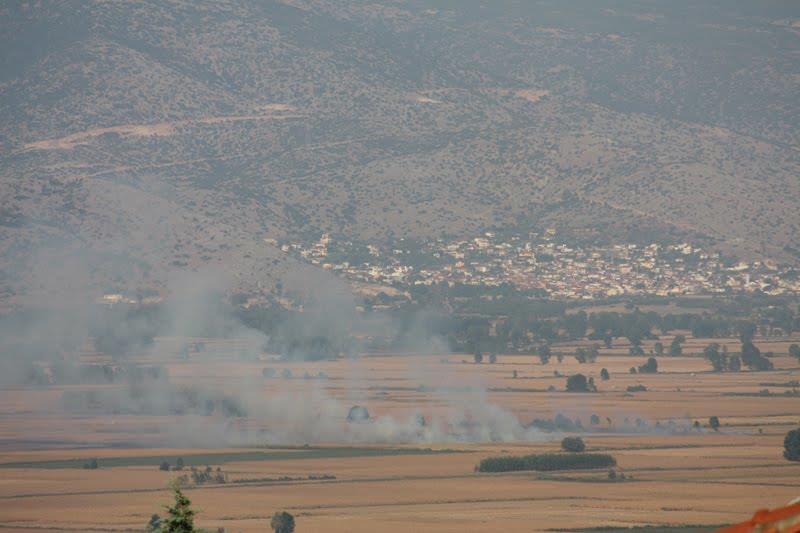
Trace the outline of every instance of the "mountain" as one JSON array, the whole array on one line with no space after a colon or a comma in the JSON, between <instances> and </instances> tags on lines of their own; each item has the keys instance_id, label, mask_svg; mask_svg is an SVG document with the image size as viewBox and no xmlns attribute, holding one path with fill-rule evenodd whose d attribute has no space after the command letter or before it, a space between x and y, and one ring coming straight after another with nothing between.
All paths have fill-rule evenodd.
<instances>
[{"instance_id":1,"label":"mountain","mask_svg":"<svg viewBox=\"0 0 800 533\"><path fill-rule=\"evenodd\" d=\"M244 291L269 286L286 273L304 268L263 239L303 239L324 232L364 240L470 234L494 227L550 227L585 238L626 242L639 239L690 240L742 256L767 256L787 263L800 261L800 163L798 145L800 78L800 5L791 1L729 2L580 0L574 1L381 0L184 1L132 2L5 2L0 11L0 299L46 294L53 286L103 291L147 285L163 286L168 277L187 270L221 269Z\"/></svg>"}]
</instances>

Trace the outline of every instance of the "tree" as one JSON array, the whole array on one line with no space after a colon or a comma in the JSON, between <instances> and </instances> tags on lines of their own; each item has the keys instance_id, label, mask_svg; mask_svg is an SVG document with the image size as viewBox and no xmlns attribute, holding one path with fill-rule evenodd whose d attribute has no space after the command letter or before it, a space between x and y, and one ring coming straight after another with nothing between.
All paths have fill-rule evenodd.
<instances>
[{"instance_id":1,"label":"tree","mask_svg":"<svg viewBox=\"0 0 800 533\"><path fill-rule=\"evenodd\" d=\"M561 446L564 451L579 453L585 451L585 444L583 440L579 437L566 437L561 441Z\"/></svg>"},{"instance_id":2,"label":"tree","mask_svg":"<svg viewBox=\"0 0 800 533\"><path fill-rule=\"evenodd\" d=\"M146 527L146 531L154 533L159 532L161 528L161 517L157 514L153 514L150 518Z\"/></svg>"},{"instance_id":3,"label":"tree","mask_svg":"<svg viewBox=\"0 0 800 533\"><path fill-rule=\"evenodd\" d=\"M585 349L583 348L577 348L575 358L579 364L581 364L586 363L587 359L587 353Z\"/></svg>"},{"instance_id":4,"label":"tree","mask_svg":"<svg viewBox=\"0 0 800 533\"><path fill-rule=\"evenodd\" d=\"M717 343L712 343L705 347L703 351L704 356L711 364L714 372L724 372L728 367L727 357L720 352L720 345Z\"/></svg>"},{"instance_id":5,"label":"tree","mask_svg":"<svg viewBox=\"0 0 800 533\"><path fill-rule=\"evenodd\" d=\"M752 370L763 371L772 369L773 365L771 361L762 355L759 349L750 341L747 341L742 344L741 351L741 361Z\"/></svg>"},{"instance_id":6,"label":"tree","mask_svg":"<svg viewBox=\"0 0 800 533\"><path fill-rule=\"evenodd\" d=\"M594 363L599 355L599 344L593 344L588 347L586 354L587 362Z\"/></svg>"},{"instance_id":7,"label":"tree","mask_svg":"<svg viewBox=\"0 0 800 533\"><path fill-rule=\"evenodd\" d=\"M670 345L669 354L671 356L678 356L682 355L682 348L681 343L685 341L685 336L679 335L674 337L674 338Z\"/></svg>"},{"instance_id":8,"label":"tree","mask_svg":"<svg viewBox=\"0 0 800 533\"><path fill-rule=\"evenodd\" d=\"M576 374L568 377L566 385L566 390L569 392L590 392L589 382L586 377L582 374Z\"/></svg>"},{"instance_id":9,"label":"tree","mask_svg":"<svg viewBox=\"0 0 800 533\"><path fill-rule=\"evenodd\" d=\"M175 502L173 506L167 508L168 515L162 522L163 525L161 531L165 533L192 533L195 531L193 521L196 513L191 507L191 502L182 492L177 484L172 485Z\"/></svg>"},{"instance_id":10,"label":"tree","mask_svg":"<svg viewBox=\"0 0 800 533\"><path fill-rule=\"evenodd\" d=\"M600 374L601 380L606 381L610 379L610 375L607 369L606 368L602 368L600 372Z\"/></svg>"},{"instance_id":11,"label":"tree","mask_svg":"<svg viewBox=\"0 0 800 533\"><path fill-rule=\"evenodd\" d=\"M739 372L741 369L741 358L735 354L734 356L730 357L729 361L728 368L731 372Z\"/></svg>"},{"instance_id":12,"label":"tree","mask_svg":"<svg viewBox=\"0 0 800 533\"><path fill-rule=\"evenodd\" d=\"M270 522L270 526L275 533L293 533L295 528L295 520L292 514L284 511L274 513Z\"/></svg>"},{"instance_id":13,"label":"tree","mask_svg":"<svg viewBox=\"0 0 800 533\"><path fill-rule=\"evenodd\" d=\"M540 359L542 365L545 365L549 363L550 358L552 354L550 346L548 344L544 344L537 348L537 352Z\"/></svg>"},{"instance_id":14,"label":"tree","mask_svg":"<svg viewBox=\"0 0 800 533\"><path fill-rule=\"evenodd\" d=\"M631 345L629 349L629 355L644 355L645 353L643 348L639 345Z\"/></svg>"},{"instance_id":15,"label":"tree","mask_svg":"<svg viewBox=\"0 0 800 533\"><path fill-rule=\"evenodd\" d=\"M792 344L789 348L789 355L790 355L796 358L800 361L800 345L796 344Z\"/></svg>"},{"instance_id":16,"label":"tree","mask_svg":"<svg viewBox=\"0 0 800 533\"><path fill-rule=\"evenodd\" d=\"M657 361L653 356L647 359L645 364L638 367L638 371L640 374L647 373L658 373L658 365Z\"/></svg>"},{"instance_id":17,"label":"tree","mask_svg":"<svg viewBox=\"0 0 800 533\"><path fill-rule=\"evenodd\" d=\"M159 470L164 471L169 471L170 469L170 467L169 462L165 461L164 461L160 464L159 469Z\"/></svg>"},{"instance_id":18,"label":"tree","mask_svg":"<svg viewBox=\"0 0 800 533\"><path fill-rule=\"evenodd\" d=\"M496 363L497 361L497 356L495 353L491 353L489 357L489 363L492 364Z\"/></svg>"},{"instance_id":19,"label":"tree","mask_svg":"<svg viewBox=\"0 0 800 533\"><path fill-rule=\"evenodd\" d=\"M176 461L175 471L176 470L182 470L184 466L184 461L182 457L179 457Z\"/></svg>"},{"instance_id":20,"label":"tree","mask_svg":"<svg viewBox=\"0 0 800 533\"><path fill-rule=\"evenodd\" d=\"M716 416L711 416L709 419L709 425L714 431L718 431L720 424L719 418Z\"/></svg>"},{"instance_id":21,"label":"tree","mask_svg":"<svg viewBox=\"0 0 800 533\"><path fill-rule=\"evenodd\" d=\"M654 346L654 355L659 356L663 355L664 351L664 347L662 343L660 342L656 342Z\"/></svg>"},{"instance_id":22,"label":"tree","mask_svg":"<svg viewBox=\"0 0 800 533\"><path fill-rule=\"evenodd\" d=\"M480 351L476 351L474 355L474 363L477 364L481 364L483 360L483 356L481 352Z\"/></svg>"},{"instance_id":23,"label":"tree","mask_svg":"<svg viewBox=\"0 0 800 533\"><path fill-rule=\"evenodd\" d=\"M800 461L800 429L796 429L788 432L784 441L784 456L787 460L794 461Z\"/></svg>"},{"instance_id":24,"label":"tree","mask_svg":"<svg viewBox=\"0 0 800 533\"><path fill-rule=\"evenodd\" d=\"M600 423L600 417L596 414L592 414L590 418L590 424L593 425L599 425Z\"/></svg>"}]
</instances>

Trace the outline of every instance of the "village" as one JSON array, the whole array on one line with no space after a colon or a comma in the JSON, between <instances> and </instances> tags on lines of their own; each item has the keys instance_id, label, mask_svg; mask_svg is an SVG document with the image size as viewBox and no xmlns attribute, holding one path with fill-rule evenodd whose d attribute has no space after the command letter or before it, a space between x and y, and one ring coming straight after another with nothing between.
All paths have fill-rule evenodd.
<instances>
[{"instance_id":1,"label":"village","mask_svg":"<svg viewBox=\"0 0 800 533\"><path fill-rule=\"evenodd\" d=\"M758 293L774 296L800 294L800 281L795 271L768 260L747 262L733 261L688 243L670 244L616 244L608 246L578 246L564 242L553 229L539 233L500 236L490 231L470 239L450 240L439 239L423 242L405 243L401 240L387 248L344 240L336 240L326 233L313 243L286 242L278 244L284 252L331 271L350 281L389 285L397 288L444 283L480 286L510 285L541 297L588 300L628 295L677 296Z\"/></svg>"}]
</instances>

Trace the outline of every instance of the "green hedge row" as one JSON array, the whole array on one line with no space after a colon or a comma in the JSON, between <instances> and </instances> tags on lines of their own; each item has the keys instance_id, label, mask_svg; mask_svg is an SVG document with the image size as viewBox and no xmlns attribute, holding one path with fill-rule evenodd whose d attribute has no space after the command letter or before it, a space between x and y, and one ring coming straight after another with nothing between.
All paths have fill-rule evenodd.
<instances>
[{"instance_id":1,"label":"green hedge row","mask_svg":"<svg viewBox=\"0 0 800 533\"><path fill-rule=\"evenodd\" d=\"M482 472L501 472L533 470L538 471L573 470L608 468L616 465L616 460L609 454L574 453L572 454L548 454L521 456L509 456L491 457L484 459L479 463L478 470Z\"/></svg>"}]
</instances>

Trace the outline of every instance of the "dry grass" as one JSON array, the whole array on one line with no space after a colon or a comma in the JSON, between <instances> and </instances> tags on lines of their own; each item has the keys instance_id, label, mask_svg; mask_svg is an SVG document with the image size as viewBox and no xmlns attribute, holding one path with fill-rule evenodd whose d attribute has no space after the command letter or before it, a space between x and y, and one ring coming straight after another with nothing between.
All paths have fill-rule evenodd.
<instances>
[{"instance_id":1,"label":"dry grass","mask_svg":"<svg viewBox=\"0 0 800 533\"><path fill-rule=\"evenodd\" d=\"M781 456L783 434L800 421L797 397L728 396L731 392L754 393L766 382L781 383L798 378L797 362L786 357L774 357L776 371L763 373L711 374L701 357L660 358L661 374L633 376L627 370L644 358L622 355L615 349L605 351L596 363L580 365L572 358L542 366L533 356L501 356L495 365L462 363L468 356L373 356L354 361L305 363L218 361L202 361L199 356L168 365L172 381L227 389L251 383L267 398L278 388L300 391L322 386L329 395L346 401L354 392L361 394L373 415L404 415L419 410L428 416L448 409L435 399L435 386L479 385L488 389L487 399L515 413L522 421L553 416L557 412L581 418L587 428L590 413L612 418L616 427L624 417L643 417L652 424L673 419L682 423L720 416L722 431L667 435L595 431L583 436L590 450L609 450L629 480L611 483L604 472L476 474L472 468L487 455L538 453L557 450L560 435L546 435L538 442L430 446L464 451L439 455L318 457L297 452L297 459L225 461L222 467L231 480L251 481L190 488L187 493L200 510L199 523L207 528L224 527L229 531L263 531L273 511L284 508L297 515L298 531L524 531L609 525L676 524L718 524L742 520L759 507L776 506L796 497L800 464L788 463ZM179 473L159 471L155 465L102 468L103 457L195 456L199 454L240 453L259 449L158 449L156 428L172 420L167 417L122 416L64 417L55 406L59 390L1 390L0 463L98 457L102 464L99 470L3 468L0 478L0 526L74 530L139 528L168 501L167 483ZM556 368L565 375L580 371L596 377L601 391L595 395L545 391L549 385L563 391L565 378L552 376ZM264 366L291 369L295 375L324 371L331 377L327 381L259 379ZM623 392L629 384L645 384L649 391L630 395ZM600 382L598 372L605 366L612 374L610 382ZM152 447L134 448L122 444L138 438ZM318 474L334 475L336 480L308 480Z\"/></svg>"}]
</instances>

